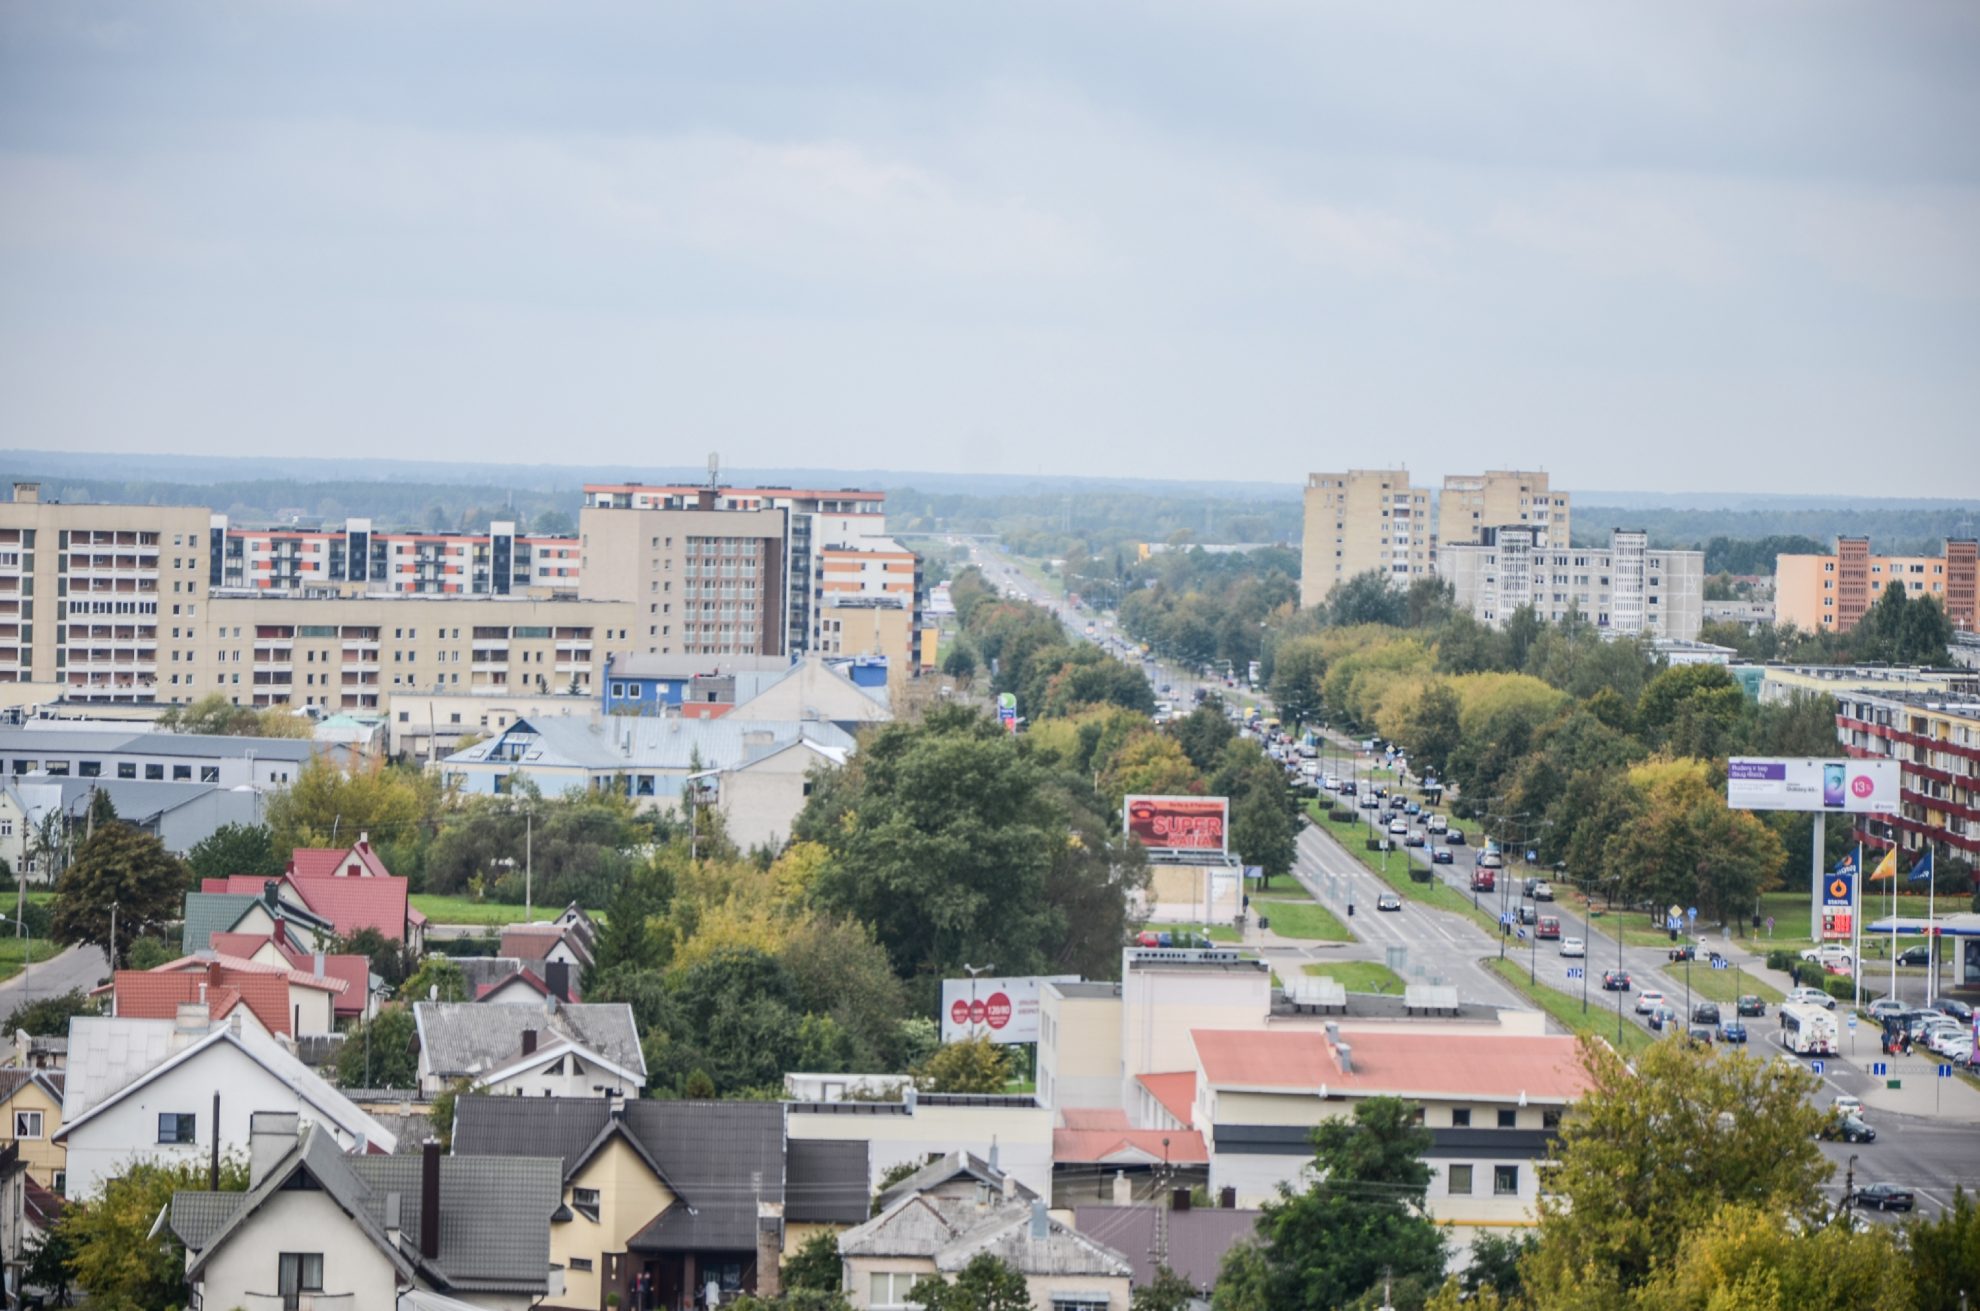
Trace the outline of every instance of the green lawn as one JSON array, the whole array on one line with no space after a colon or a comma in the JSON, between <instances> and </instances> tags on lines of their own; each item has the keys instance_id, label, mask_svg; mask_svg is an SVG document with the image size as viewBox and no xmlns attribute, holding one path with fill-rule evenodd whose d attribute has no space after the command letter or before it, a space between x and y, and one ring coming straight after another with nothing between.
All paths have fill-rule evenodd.
<instances>
[{"instance_id":1,"label":"green lawn","mask_svg":"<svg viewBox=\"0 0 1980 1311\"><path fill-rule=\"evenodd\" d=\"M481 925L502 925L525 922L529 917L522 905L489 901L477 901L471 897L428 894L415 894L410 897L411 904L436 924ZM535 907L534 917L543 920L552 918L563 909L541 904Z\"/></svg>"},{"instance_id":2,"label":"green lawn","mask_svg":"<svg viewBox=\"0 0 1980 1311\"><path fill-rule=\"evenodd\" d=\"M1339 823L1333 821L1317 801L1308 801L1308 809L1316 824L1336 838L1350 854L1406 899L1434 908L1464 915L1471 918L1491 935L1499 932L1496 914L1475 906L1469 897L1437 879L1424 883L1413 882L1409 874L1410 863L1402 847L1388 854L1388 870L1384 871L1383 853L1365 849L1366 825L1357 819Z\"/></svg>"},{"instance_id":3,"label":"green lawn","mask_svg":"<svg viewBox=\"0 0 1980 1311\"><path fill-rule=\"evenodd\" d=\"M1349 992L1401 994L1406 986L1405 980L1384 964L1364 961L1344 961L1306 964L1303 968L1306 975L1331 978L1339 981Z\"/></svg>"},{"instance_id":4,"label":"green lawn","mask_svg":"<svg viewBox=\"0 0 1980 1311\"><path fill-rule=\"evenodd\" d=\"M1270 919L1270 931L1282 937L1340 942L1354 941L1355 937L1342 920L1327 908L1309 900L1297 900L1253 895L1252 900L1252 914Z\"/></svg>"},{"instance_id":5,"label":"green lawn","mask_svg":"<svg viewBox=\"0 0 1980 1311\"><path fill-rule=\"evenodd\" d=\"M1527 968L1510 959L1491 958L1485 963L1524 997L1576 1034L1599 1037L1613 1046L1617 1044L1618 1027L1612 994L1601 993L1599 1004L1591 994L1587 1011L1582 1010L1582 1000L1546 986L1529 983ZM1621 1026L1620 1052L1628 1058L1657 1040L1647 1031L1626 1017ZM1624 1005L1628 1006L1627 994L1617 994L1625 997Z\"/></svg>"},{"instance_id":6,"label":"green lawn","mask_svg":"<svg viewBox=\"0 0 1980 1311\"><path fill-rule=\"evenodd\" d=\"M10 936L0 939L0 979L12 977L20 972L24 961L37 964L45 961L64 950L61 945L42 938L24 939Z\"/></svg>"}]
</instances>

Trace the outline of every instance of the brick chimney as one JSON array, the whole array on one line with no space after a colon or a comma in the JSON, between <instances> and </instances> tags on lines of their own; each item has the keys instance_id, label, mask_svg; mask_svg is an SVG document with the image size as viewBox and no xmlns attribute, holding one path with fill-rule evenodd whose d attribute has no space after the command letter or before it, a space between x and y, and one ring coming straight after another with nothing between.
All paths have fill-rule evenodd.
<instances>
[{"instance_id":1,"label":"brick chimney","mask_svg":"<svg viewBox=\"0 0 1980 1311\"><path fill-rule=\"evenodd\" d=\"M524 1028L522 1035L522 1055L527 1056L532 1055L537 1051L538 1043L538 1031L534 1027Z\"/></svg>"},{"instance_id":2,"label":"brick chimney","mask_svg":"<svg viewBox=\"0 0 1980 1311\"><path fill-rule=\"evenodd\" d=\"M783 1208L780 1202L759 1201L756 1238L757 1278L756 1294L759 1298L774 1299L781 1295L780 1261L783 1244Z\"/></svg>"}]
</instances>

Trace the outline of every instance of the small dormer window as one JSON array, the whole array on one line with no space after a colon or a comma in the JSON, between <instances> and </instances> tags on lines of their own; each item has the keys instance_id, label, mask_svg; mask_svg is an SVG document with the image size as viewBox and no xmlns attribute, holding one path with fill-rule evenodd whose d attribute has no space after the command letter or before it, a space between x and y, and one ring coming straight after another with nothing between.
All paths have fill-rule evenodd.
<instances>
[{"instance_id":1,"label":"small dormer window","mask_svg":"<svg viewBox=\"0 0 1980 1311\"><path fill-rule=\"evenodd\" d=\"M600 1222L600 1190L588 1188L572 1188L571 1205L572 1209L594 1223Z\"/></svg>"}]
</instances>

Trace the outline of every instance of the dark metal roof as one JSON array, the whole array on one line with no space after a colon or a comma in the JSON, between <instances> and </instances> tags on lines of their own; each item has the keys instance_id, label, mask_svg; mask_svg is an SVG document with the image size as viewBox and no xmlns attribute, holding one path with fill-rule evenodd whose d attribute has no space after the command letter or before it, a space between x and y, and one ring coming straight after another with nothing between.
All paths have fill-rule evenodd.
<instances>
[{"instance_id":1,"label":"dark metal roof","mask_svg":"<svg viewBox=\"0 0 1980 1311\"><path fill-rule=\"evenodd\" d=\"M756 1247L757 1201L780 1203L786 1200L784 1106L773 1102L706 1102L642 1100L618 1104L627 1130L663 1174L679 1200L645 1226L627 1245L631 1251L746 1251ZM453 1150L457 1156L534 1154L561 1158L566 1181L605 1127L609 1112L605 1099L533 1098L474 1096L458 1100ZM814 1184L856 1164L862 1219L867 1175L863 1142L856 1163L850 1151L806 1157L806 1180ZM836 1209L851 1199L851 1178L823 1194Z\"/></svg>"},{"instance_id":2,"label":"dark metal roof","mask_svg":"<svg viewBox=\"0 0 1980 1311\"><path fill-rule=\"evenodd\" d=\"M795 1140L787 1141L785 1199L787 1220L805 1222L858 1224L869 1218L869 1144L863 1140Z\"/></svg>"}]
</instances>

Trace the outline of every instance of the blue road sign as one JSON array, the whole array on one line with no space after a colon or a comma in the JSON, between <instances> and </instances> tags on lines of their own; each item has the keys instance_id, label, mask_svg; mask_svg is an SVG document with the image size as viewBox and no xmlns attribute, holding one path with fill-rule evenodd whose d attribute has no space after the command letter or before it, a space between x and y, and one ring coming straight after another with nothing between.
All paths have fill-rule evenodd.
<instances>
[{"instance_id":1,"label":"blue road sign","mask_svg":"<svg viewBox=\"0 0 1980 1311\"><path fill-rule=\"evenodd\" d=\"M1694 923L1698 915L1698 911L1695 907L1687 908L1686 914L1687 918Z\"/></svg>"},{"instance_id":2,"label":"blue road sign","mask_svg":"<svg viewBox=\"0 0 1980 1311\"><path fill-rule=\"evenodd\" d=\"M1710 961L1711 968L1723 970L1731 967L1731 962L1723 957L1712 957Z\"/></svg>"},{"instance_id":3,"label":"blue road sign","mask_svg":"<svg viewBox=\"0 0 1980 1311\"><path fill-rule=\"evenodd\" d=\"M1854 1030L1858 1024L1857 1016L1852 1014L1847 1017L1846 1022L1849 1029Z\"/></svg>"},{"instance_id":4,"label":"blue road sign","mask_svg":"<svg viewBox=\"0 0 1980 1311\"><path fill-rule=\"evenodd\" d=\"M1942 1064L1937 1067L1937 1077L1942 1078L1948 1078L1952 1076L1953 1072L1953 1067L1949 1064Z\"/></svg>"},{"instance_id":5,"label":"blue road sign","mask_svg":"<svg viewBox=\"0 0 1980 1311\"><path fill-rule=\"evenodd\" d=\"M1667 929L1676 930L1681 927L1681 922L1677 917L1673 916L1667 919Z\"/></svg>"},{"instance_id":6,"label":"blue road sign","mask_svg":"<svg viewBox=\"0 0 1980 1311\"><path fill-rule=\"evenodd\" d=\"M1810 1063L1811 1072L1817 1076L1823 1075L1825 1068L1825 1063L1819 1060Z\"/></svg>"},{"instance_id":7,"label":"blue road sign","mask_svg":"<svg viewBox=\"0 0 1980 1311\"><path fill-rule=\"evenodd\" d=\"M1524 941L1526 937L1526 935L1523 927L1517 927L1516 933L1519 940Z\"/></svg>"},{"instance_id":8,"label":"blue road sign","mask_svg":"<svg viewBox=\"0 0 1980 1311\"><path fill-rule=\"evenodd\" d=\"M1875 1062L1872 1066L1871 1071L1874 1077L1887 1077L1888 1073L1888 1064L1885 1062Z\"/></svg>"},{"instance_id":9,"label":"blue road sign","mask_svg":"<svg viewBox=\"0 0 1980 1311\"><path fill-rule=\"evenodd\" d=\"M1509 912L1502 912L1499 921L1502 926L1510 926L1513 922L1513 915Z\"/></svg>"},{"instance_id":10,"label":"blue road sign","mask_svg":"<svg viewBox=\"0 0 1980 1311\"><path fill-rule=\"evenodd\" d=\"M1584 977L1584 969L1581 967L1568 967L1567 972L1567 978L1570 980L1580 979Z\"/></svg>"}]
</instances>

